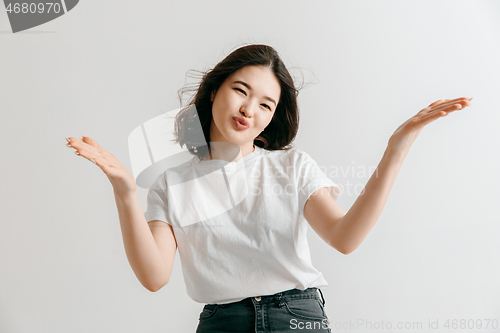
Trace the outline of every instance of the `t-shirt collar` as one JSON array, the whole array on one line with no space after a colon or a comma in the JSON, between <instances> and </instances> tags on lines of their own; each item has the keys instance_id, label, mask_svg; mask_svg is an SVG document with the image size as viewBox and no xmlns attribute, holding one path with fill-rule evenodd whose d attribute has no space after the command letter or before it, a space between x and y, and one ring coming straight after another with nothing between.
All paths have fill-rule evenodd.
<instances>
[{"instance_id":1,"label":"t-shirt collar","mask_svg":"<svg viewBox=\"0 0 500 333\"><path fill-rule=\"evenodd\" d=\"M240 162L240 159L236 162L227 162L229 161L214 159L216 160L207 160L201 161L198 156L194 156L192 165L194 165L198 168L219 168L223 167L227 165L234 165ZM243 163L247 164L257 156L261 155L264 149L254 144L256 150L246 155L241 158Z\"/></svg>"}]
</instances>

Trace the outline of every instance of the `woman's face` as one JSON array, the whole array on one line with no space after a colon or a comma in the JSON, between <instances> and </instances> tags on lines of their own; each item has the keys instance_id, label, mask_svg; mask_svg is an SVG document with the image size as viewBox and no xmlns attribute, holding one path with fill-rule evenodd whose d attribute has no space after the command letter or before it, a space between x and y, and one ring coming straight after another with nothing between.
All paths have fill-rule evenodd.
<instances>
[{"instance_id":1,"label":"woman's face","mask_svg":"<svg viewBox=\"0 0 500 333\"><path fill-rule=\"evenodd\" d=\"M269 68L262 66L246 66L233 73L226 79L212 98L213 103L212 108L212 119L210 131L210 140L214 142L230 142L239 146L244 156L253 151L253 141L269 124L275 112L281 91L280 85L275 75ZM248 126L245 128L235 123L233 117L239 117L245 119Z\"/></svg>"}]
</instances>

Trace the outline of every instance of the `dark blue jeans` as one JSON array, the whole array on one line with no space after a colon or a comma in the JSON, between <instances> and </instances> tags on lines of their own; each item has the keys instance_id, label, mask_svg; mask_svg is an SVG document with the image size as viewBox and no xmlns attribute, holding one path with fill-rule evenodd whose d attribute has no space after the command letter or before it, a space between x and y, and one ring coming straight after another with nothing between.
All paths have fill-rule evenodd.
<instances>
[{"instance_id":1,"label":"dark blue jeans","mask_svg":"<svg viewBox=\"0 0 500 333\"><path fill-rule=\"evenodd\" d=\"M222 304L206 304L199 316L199 322L196 333L245 332L259 333L278 332L316 332L331 333L330 322L324 309L325 302L321 290L313 287L305 290L293 289L271 295L256 297L249 297L237 302Z\"/></svg>"}]
</instances>

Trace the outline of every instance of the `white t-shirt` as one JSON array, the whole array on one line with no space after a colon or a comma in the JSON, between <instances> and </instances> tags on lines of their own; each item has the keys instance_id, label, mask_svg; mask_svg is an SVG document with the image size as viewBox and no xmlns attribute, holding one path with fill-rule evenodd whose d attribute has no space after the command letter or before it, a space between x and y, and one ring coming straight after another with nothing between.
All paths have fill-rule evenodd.
<instances>
[{"instance_id":1,"label":"white t-shirt","mask_svg":"<svg viewBox=\"0 0 500 333\"><path fill-rule=\"evenodd\" d=\"M255 150L237 161L228 163L222 160L201 160L196 156L179 166L165 170L155 181L147 195L146 221L159 220L171 224L177 242L187 294L196 302L211 304L216 303L221 304L235 302L251 296L270 295L293 288L304 290L310 287L324 287L329 286L321 273L313 267L306 235L308 224L303 215L303 208L310 195L319 188L326 187L336 201L340 192L335 190L336 184L326 176L309 154L294 148L286 151L271 151L255 146Z\"/></svg>"}]
</instances>

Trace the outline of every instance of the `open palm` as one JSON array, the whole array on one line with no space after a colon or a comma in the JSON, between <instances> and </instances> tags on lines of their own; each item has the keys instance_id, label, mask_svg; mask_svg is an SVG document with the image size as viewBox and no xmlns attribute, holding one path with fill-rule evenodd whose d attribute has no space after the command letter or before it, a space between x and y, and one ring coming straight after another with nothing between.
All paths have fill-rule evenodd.
<instances>
[{"instance_id":1,"label":"open palm","mask_svg":"<svg viewBox=\"0 0 500 333\"><path fill-rule=\"evenodd\" d=\"M469 98L461 97L463 98L440 100L436 101L420 111L415 115L398 127L389 140L389 147L393 152L403 153L407 152L424 127L439 118L446 116L450 113L464 108L471 105L470 100L473 98Z\"/></svg>"},{"instance_id":2,"label":"open palm","mask_svg":"<svg viewBox=\"0 0 500 333\"><path fill-rule=\"evenodd\" d=\"M94 140L88 137L81 137L81 141L73 137L65 138L69 142L65 145L71 148L76 149L75 153L78 155L83 157L100 167L101 169L106 175L110 181L115 191L121 194L131 193L135 191L137 187L135 180L119 160L113 155L105 150Z\"/></svg>"}]
</instances>

